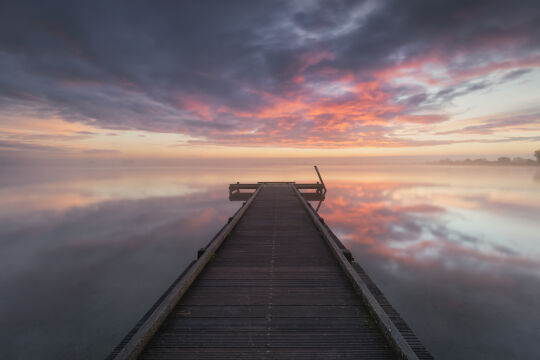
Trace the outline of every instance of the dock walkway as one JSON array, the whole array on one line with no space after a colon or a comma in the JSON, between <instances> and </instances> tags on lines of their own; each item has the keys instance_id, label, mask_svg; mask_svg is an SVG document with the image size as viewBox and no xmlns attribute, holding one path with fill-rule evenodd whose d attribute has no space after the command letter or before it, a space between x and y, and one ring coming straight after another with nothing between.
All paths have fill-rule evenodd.
<instances>
[{"instance_id":1,"label":"dock walkway","mask_svg":"<svg viewBox=\"0 0 540 360\"><path fill-rule=\"evenodd\" d=\"M368 304L375 299L360 295L358 286L344 268L342 254L336 257L336 246L330 246L323 230L314 221L315 213L291 183L271 183L262 185L245 206L249 210L237 215L238 219L221 244L216 246L208 260L187 284L171 286L169 293L180 286L184 289L177 302L171 304L168 310L154 308L115 351L110 358L173 359L350 359L432 358L395 312L381 320L378 314L390 305L380 301L382 294L375 295L376 309ZM156 322L155 312L162 312L160 323L148 326L149 322ZM361 285L373 289L374 285L368 282ZM360 270L360 277L367 276ZM166 301L167 295L159 301Z\"/></svg>"}]
</instances>

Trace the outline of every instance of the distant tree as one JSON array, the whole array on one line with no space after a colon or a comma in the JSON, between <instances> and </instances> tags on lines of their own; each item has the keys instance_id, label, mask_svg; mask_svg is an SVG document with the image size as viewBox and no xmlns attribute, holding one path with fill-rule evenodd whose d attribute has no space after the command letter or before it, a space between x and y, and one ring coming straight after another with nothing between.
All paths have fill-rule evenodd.
<instances>
[{"instance_id":1,"label":"distant tree","mask_svg":"<svg viewBox=\"0 0 540 360\"><path fill-rule=\"evenodd\" d=\"M511 159L510 161L510 158L506 157L499 157L498 160L499 163L510 163Z\"/></svg>"},{"instance_id":2,"label":"distant tree","mask_svg":"<svg viewBox=\"0 0 540 360\"><path fill-rule=\"evenodd\" d=\"M540 149L538 150L536 150L534 154L535 158L536 156L537 162L539 162L540 164Z\"/></svg>"},{"instance_id":3,"label":"distant tree","mask_svg":"<svg viewBox=\"0 0 540 360\"><path fill-rule=\"evenodd\" d=\"M446 165L454 164L453 163L453 161L451 159L447 158L448 159L444 159L440 160L440 163Z\"/></svg>"},{"instance_id":4,"label":"distant tree","mask_svg":"<svg viewBox=\"0 0 540 360\"><path fill-rule=\"evenodd\" d=\"M489 161L487 159L483 158L478 158L480 159L475 159L474 158L473 163L478 164L489 164Z\"/></svg>"}]
</instances>

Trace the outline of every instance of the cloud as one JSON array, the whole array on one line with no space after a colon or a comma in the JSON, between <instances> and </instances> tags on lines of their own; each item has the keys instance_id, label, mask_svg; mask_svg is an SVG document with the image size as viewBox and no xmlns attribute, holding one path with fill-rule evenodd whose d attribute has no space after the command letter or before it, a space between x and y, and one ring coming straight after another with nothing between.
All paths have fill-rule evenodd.
<instances>
[{"instance_id":1,"label":"cloud","mask_svg":"<svg viewBox=\"0 0 540 360\"><path fill-rule=\"evenodd\" d=\"M42 145L22 142L5 140L0 140L0 150L3 151L21 150L39 152L51 152L60 153L64 151L64 149L58 147Z\"/></svg>"},{"instance_id":2,"label":"cloud","mask_svg":"<svg viewBox=\"0 0 540 360\"><path fill-rule=\"evenodd\" d=\"M112 149L87 149L89 150L84 150L83 153L88 154L100 154L98 155L105 154L117 154L121 153L120 151Z\"/></svg>"},{"instance_id":3,"label":"cloud","mask_svg":"<svg viewBox=\"0 0 540 360\"><path fill-rule=\"evenodd\" d=\"M0 138L7 140L19 141L23 142L34 141L40 141L44 140L51 141L67 141L77 139L87 139L95 133L84 131L78 131L74 133L62 134L35 133L25 133L9 131L4 131L0 130Z\"/></svg>"},{"instance_id":4,"label":"cloud","mask_svg":"<svg viewBox=\"0 0 540 360\"><path fill-rule=\"evenodd\" d=\"M442 135L451 134L492 134L498 131L510 128L516 128L518 129L522 127L532 126L536 126L540 125L540 113L531 113L529 114L521 114L505 117L501 117L493 119L489 119L477 125L473 125L458 129L441 132L438 133Z\"/></svg>"},{"instance_id":5,"label":"cloud","mask_svg":"<svg viewBox=\"0 0 540 360\"><path fill-rule=\"evenodd\" d=\"M137 130L185 134L205 143L236 145L282 145L340 147L426 145L424 141L415 142L399 138L398 131L409 124L437 124L450 118L443 108L455 98L495 86L500 83L484 77L501 71L501 82L516 79L539 66L540 21L537 1L525 1L514 4L502 2L457 2L448 0L435 3L414 3L398 1L340 1L330 4L324 1L304 3L271 1L256 4L248 1L189 3L130 3L129 8L121 3L56 1L40 2L4 2L0 17L0 104L2 111L83 122L109 130ZM431 87L436 85L441 89L434 93Z\"/></svg>"},{"instance_id":6,"label":"cloud","mask_svg":"<svg viewBox=\"0 0 540 360\"><path fill-rule=\"evenodd\" d=\"M503 80L505 81L518 79L519 78L526 74L531 72L533 70L529 68L525 68L523 69L519 69L511 71L504 75Z\"/></svg>"}]
</instances>

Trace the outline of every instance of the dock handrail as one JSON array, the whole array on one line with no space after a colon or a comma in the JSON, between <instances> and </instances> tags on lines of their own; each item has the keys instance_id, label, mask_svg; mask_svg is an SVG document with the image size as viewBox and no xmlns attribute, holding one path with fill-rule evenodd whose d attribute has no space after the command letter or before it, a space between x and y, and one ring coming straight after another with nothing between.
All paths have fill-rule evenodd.
<instances>
[{"instance_id":1,"label":"dock handrail","mask_svg":"<svg viewBox=\"0 0 540 360\"><path fill-rule=\"evenodd\" d=\"M323 200L325 197L327 190L323 180L321 176L317 166L315 164L314 167L318 176L324 191L321 191L322 198L319 202L315 210L316 213L317 211L317 214L319 210Z\"/></svg>"},{"instance_id":2,"label":"dock handrail","mask_svg":"<svg viewBox=\"0 0 540 360\"><path fill-rule=\"evenodd\" d=\"M327 190L323 180L321 176L317 166L315 164L314 167L321 183L323 187L324 193L325 195L327 191Z\"/></svg>"},{"instance_id":3,"label":"dock handrail","mask_svg":"<svg viewBox=\"0 0 540 360\"><path fill-rule=\"evenodd\" d=\"M243 183L237 182L229 185L229 200L234 201L245 201L249 199L252 193L258 189L263 184L283 183L292 184L297 190L316 190L313 192L308 191L302 193L306 200L311 201L319 201L315 211L318 212L327 192L327 189L320 173L318 166L314 165L319 181L315 183L297 183L292 181L284 182L280 181L276 182L269 181L253 183Z\"/></svg>"}]
</instances>

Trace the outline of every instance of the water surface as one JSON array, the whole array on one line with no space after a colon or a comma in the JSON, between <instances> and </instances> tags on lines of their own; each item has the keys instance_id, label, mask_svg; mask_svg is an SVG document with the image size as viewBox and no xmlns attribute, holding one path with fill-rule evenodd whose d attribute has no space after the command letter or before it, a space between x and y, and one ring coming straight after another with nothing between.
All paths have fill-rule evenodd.
<instances>
[{"instance_id":1,"label":"water surface","mask_svg":"<svg viewBox=\"0 0 540 360\"><path fill-rule=\"evenodd\" d=\"M238 181L245 182L289 180L314 181L316 175L308 165L264 168L36 168L7 167L1 170L0 185L0 320L4 326L0 331L0 357L14 359L54 359L63 358L102 359L144 313L195 256L197 249L205 245L240 205L228 201L228 183ZM535 168L408 166L322 166L322 171L329 190L321 214L435 356L442 359L471 358L535 358L535 344L539 342L540 316L536 305L540 295L540 171Z\"/></svg>"},{"instance_id":2,"label":"water surface","mask_svg":"<svg viewBox=\"0 0 540 360\"><path fill-rule=\"evenodd\" d=\"M468 167L415 166L388 168L367 168L331 178L327 181L330 192L320 212L334 231L346 245L433 354L439 359L508 359L512 358L529 359L537 358L536 344L540 341L540 312L537 307L540 295L540 171L534 168L498 167Z\"/></svg>"}]
</instances>

